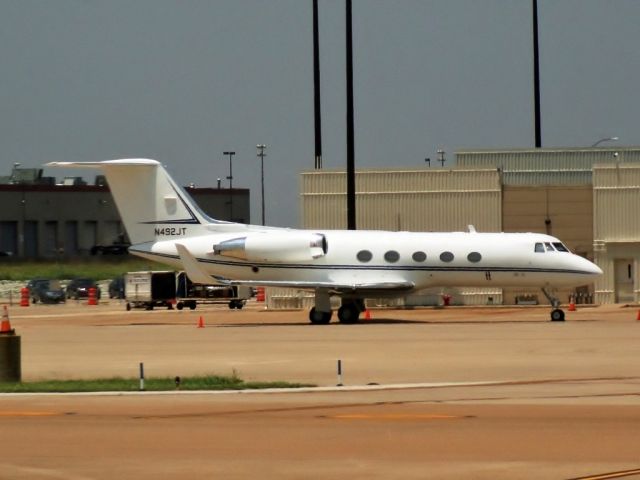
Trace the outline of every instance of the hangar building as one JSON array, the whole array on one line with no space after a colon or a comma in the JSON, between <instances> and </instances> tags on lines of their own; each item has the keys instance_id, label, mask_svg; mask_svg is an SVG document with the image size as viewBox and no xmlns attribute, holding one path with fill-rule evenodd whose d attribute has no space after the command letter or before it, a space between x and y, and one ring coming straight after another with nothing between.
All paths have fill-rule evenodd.
<instances>
[{"instance_id":1,"label":"hangar building","mask_svg":"<svg viewBox=\"0 0 640 480\"><path fill-rule=\"evenodd\" d=\"M22 258L68 258L93 254L100 252L124 251L128 242L120 217L107 184L103 176L98 175L93 185L89 185L81 177L68 177L60 184L56 184L54 177L42 177L42 169L30 169L14 168L11 176L0 177L0 256ZM231 211L229 207L233 201L233 221L248 222L250 211L249 190L240 188L226 189L189 186L185 189L207 215L217 219L229 220Z\"/></svg>"},{"instance_id":2,"label":"hangar building","mask_svg":"<svg viewBox=\"0 0 640 480\"><path fill-rule=\"evenodd\" d=\"M360 170L356 173L357 225L358 229L375 229L421 231L466 231L470 224L480 231L530 232L547 233L560 238L571 250L596 262L605 273L595 285L585 285L573 291L563 290L556 293L562 302L567 302L570 294L577 295L578 302L593 303L636 302L640 300L640 192L640 148L606 148L556 149L535 149L464 151L456 152L456 168L378 169ZM315 170L301 173L301 213L303 228L346 228L346 175L344 171ZM458 304L515 303L547 303L540 291L515 289L461 289L449 292ZM432 292L418 298L407 297L406 304L433 304L439 296Z\"/></svg>"}]
</instances>

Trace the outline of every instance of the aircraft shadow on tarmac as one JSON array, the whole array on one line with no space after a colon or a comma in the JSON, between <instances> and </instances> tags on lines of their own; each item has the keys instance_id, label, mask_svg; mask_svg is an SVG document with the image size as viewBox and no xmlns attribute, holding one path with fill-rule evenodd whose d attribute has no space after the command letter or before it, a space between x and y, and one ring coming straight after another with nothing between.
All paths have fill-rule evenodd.
<instances>
[{"instance_id":1,"label":"aircraft shadow on tarmac","mask_svg":"<svg viewBox=\"0 0 640 480\"><path fill-rule=\"evenodd\" d=\"M535 320L512 320L508 319L492 320L485 319L481 320L444 320L414 319L410 320L404 319L389 319L382 318L378 319L366 320L351 324L342 324L338 322L333 322L326 325L317 325L316 328L325 328L332 326L342 326L365 327L369 325L391 325L395 324L400 325L404 324L413 325L437 325L441 324L452 325L465 325L472 324L476 325L487 324L527 324L552 323L545 319ZM300 322L275 322L253 323L222 323L207 326L216 327L240 327L244 328L277 327L288 327L295 326L312 327L308 322L302 321Z\"/></svg>"}]
</instances>

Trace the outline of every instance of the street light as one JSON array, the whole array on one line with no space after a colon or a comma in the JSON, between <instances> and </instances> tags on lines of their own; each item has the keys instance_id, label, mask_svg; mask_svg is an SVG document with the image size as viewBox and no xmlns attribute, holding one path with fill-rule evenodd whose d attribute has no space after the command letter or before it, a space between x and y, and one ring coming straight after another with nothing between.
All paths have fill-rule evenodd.
<instances>
[{"instance_id":1,"label":"street light","mask_svg":"<svg viewBox=\"0 0 640 480\"><path fill-rule=\"evenodd\" d=\"M609 137L603 138L594 143L591 147L595 147L599 145L601 143L609 141L615 141L619 140L619 137L615 136L613 137Z\"/></svg>"},{"instance_id":2,"label":"street light","mask_svg":"<svg viewBox=\"0 0 640 480\"><path fill-rule=\"evenodd\" d=\"M226 151L222 154L229 156L229 175L226 177L229 181L229 221L233 221L233 202L232 183L233 179L232 170L232 159L236 152L234 151Z\"/></svg>"},{"instance_id":3,"label":"street light","mask_svg":"<svg viewBox=\"0 0 640 480\"><path fill-rule=\"evenodd\" d=\"M258 144L256 147L258 150L257 156L261 159L261 204L262 224L264 227L265 223L265 201L264 178L264 158L266 155L264 152L266 145L262 144Z\"/></svg>"}]
</instances>

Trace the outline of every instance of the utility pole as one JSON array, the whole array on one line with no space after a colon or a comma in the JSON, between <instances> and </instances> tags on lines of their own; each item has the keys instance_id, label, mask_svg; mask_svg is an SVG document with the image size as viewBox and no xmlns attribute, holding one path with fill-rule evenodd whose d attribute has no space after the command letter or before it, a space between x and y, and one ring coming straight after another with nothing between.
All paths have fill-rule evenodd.
<instances>
[{"instance_id":1,"label":"utility pole","mask_svg":"<svg viewBox=\"0 0 640 480\"><path fill-rule=\"evenodd\" d=\"M256 146L258 150L257 157L259 157L261 161L261 211L262 225L265 226L265 200L264 177L264 157L267 156L264 152L266 145L262 144L259 144Z\"/></svg>"},{"instance_id":2,"label":"utility pole","mask_svg":"<svg viewBox=\"0 0 640 480\"><path fill-rule=\"evenodd\" d=\"M232 170L232 159L236 152L234 151L226 151L222 154L229 156L229 175L226 177L229 181L229 221L233 222L233 200L232 183L233 179Z\"/></svg>"},{"instance_id":3,"label":"utility pole","mask_svg":"<svg viewBox=\"0 0 640 480\"><path fill-rule=\"evenodd\" d=\"M347 136L347 228L350 230L356 230L356 206L355 183L355 157L354 134L354 104L353 81L353 59L352 36L352 0L346 0L346 82L347 90L346 94L347 110L346 120Z\"/></svg>"},{"instance_id":4,"label":"utility pole","mask_svg":"<svg viewBox=\"0 0 640 480\"><path fill-rule=\"evenodd\" d=\"M315 169L322 169L322 150L321 127L321 114L320 91L320 71L319 48L318 4L318 0L312 0L313 20L313 59L314 81L314 123L315 145Z\"/></svg>"},{"instance_id":5,"label":"utility pole","mask_svg":"<svg viewBox=\"0 0 640 480\"><path fill-rule=\"evenodd\" d=\"M541 129L541 111L540 78L539 55L538 28L538 7L537 0L532 0L533 32L534 82L534 113L535 135L535 148L541 148L542 144Z\"/></svg>"}]
</instances>

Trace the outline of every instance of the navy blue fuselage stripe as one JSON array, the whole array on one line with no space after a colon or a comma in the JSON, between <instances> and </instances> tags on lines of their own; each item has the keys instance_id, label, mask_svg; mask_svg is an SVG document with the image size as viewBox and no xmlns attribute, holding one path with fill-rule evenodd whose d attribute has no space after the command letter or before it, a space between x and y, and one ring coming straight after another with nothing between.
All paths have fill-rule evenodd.
<instances>
[{"instance_id":1,"label":"navy blue fuselage stripe","mask_svg":"<svg viewBox=\"0 0 640 480\"><path fill-rule=\"evenodd\" d=\"M479 267L457 267L451 266L447 267L429 266L395 266L379 265L375 266L361 265L320 265L298 264L271 264L256 262L240 262L236 261L203 259L195 259L200 263L206 263L215 265L239 267L253 267L279 269L334 270L341 270L346 269L366 271L391 271L456 272L462 271L469 272L502 272L525 273L557 273L590 275L592 273L586 271L565 269L518 267L495 267L489 266ZM149 252L129 248L130 252L179 260L179 256L175 255Z\"/></svg>"}]
</instances>

